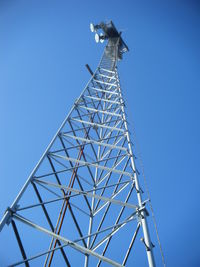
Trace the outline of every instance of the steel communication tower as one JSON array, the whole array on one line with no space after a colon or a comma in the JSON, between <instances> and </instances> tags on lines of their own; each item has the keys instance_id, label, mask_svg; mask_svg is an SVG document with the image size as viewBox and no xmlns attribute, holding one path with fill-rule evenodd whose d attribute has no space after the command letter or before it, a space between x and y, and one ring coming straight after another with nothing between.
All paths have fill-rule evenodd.
<instances>
[{"instance_id":1,"label":"steel communication tower","mask_svg":"<svg viewBox=\"0 0 200 267\"><path fill-rule=\"evenodd\" d=\"M107 41L100 63L94 73L88 68L91 74L91 78L80 96L75 102L72 108L13 203L6 211L0 223L0 230L8 231L9 228L16 238L16 243L19 248L19 256L17 260L17 252L10 252L11 266L23 265L30 266L132 266L131 262L134 255L134 247L138 241L147 257L147 266L155 266L151 242L148 229L146 217L148 213L145 207L146 201L142 201L142 191L139 184L138 172L135 166L135 160L127 124L124 101L122 95L118 73L117 65L128 48L112 21L108 23L101 23L97 25L90 24L91 31L95 33L96 42ZM139 232L143 233L141 243L138 237ZM137 266L141 266L138 261Z\"/></svg>"}]
</instances>

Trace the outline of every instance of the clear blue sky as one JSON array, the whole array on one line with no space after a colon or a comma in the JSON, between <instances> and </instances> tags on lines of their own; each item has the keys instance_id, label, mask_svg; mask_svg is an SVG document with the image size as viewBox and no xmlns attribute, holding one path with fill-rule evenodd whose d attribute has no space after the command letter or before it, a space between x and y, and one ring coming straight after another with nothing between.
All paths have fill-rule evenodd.
<instances>
[{"instance_id":1,"label":"clear blue sky","mask_svg":"<svg viewBox=\"0 0 200 267\"><path fill-rule=\"evenodd\" d=\"M159 233L168 267L200 266L199 244L200 236L199 226L200 222L198 196L200 192L199 170L200 130L199 122L200 96L200 1L183 1L108 1L104 0L100 1L42 1L12 1L0 0L0 120L1 124L0 139L0 164L1 168L0 183L0 217L14 199L43 152L76 98L77 98L90 76L83 64L88 63L92 69L96 68L104 46L95 44L94 37L89 30L89 23L112 19L118 28L123 30L123 36L130 49L119 66L122 87L132 114L129 118L134 123L157 221Z\"/></svg>"}]
</instances>

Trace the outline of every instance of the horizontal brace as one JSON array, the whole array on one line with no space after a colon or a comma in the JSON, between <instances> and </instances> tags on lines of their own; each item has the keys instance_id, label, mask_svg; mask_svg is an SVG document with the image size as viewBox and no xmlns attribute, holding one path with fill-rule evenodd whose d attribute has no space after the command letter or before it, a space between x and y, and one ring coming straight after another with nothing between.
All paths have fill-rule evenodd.
<instances>
[{"instance_id":1,"label":"horizontal brace","mask_svg":"<svg viewBox=\"0 0 200 267\"><path fill-rule=\"evenodd\" d=\"M93 100L103 101L113 104L121 105L121 102L116 101L108 100L104 98L93 97L91 96L84 95L84 98L95 99Z\"/></svg>"},{"instance_id":2,"label":"horizontal brace","mask_svg":"<svg viewBox=\"0 0 200 267\"><path fill-rule=\"evenodd\" d=\"M38 179L39 179L50 176L57 174L63 173L68 171L72 171L78 167L75 166L73 167L72 167L61 170L54 172L47 173L42 175L32 177ZM86 179L81 176L77 174L78 178L82 180L91 186L93 186L92 184L85 180ZM114 157L107 159L107 158L100 161L106 161L110 159L116 158L118 157ZM79 166L79 167L83 167L86 165L81 165L83 166ZM120 155L120 157L124 156L125 155ZM76 147L81 147L81 145L80 145Z\"/></svg>"},{"instance_id":3,"label":"horizontal brace","mask_svg":"<svg viewBox=\"0 0 200 267\"><path fill-rule=\"evenodd\" d=\"M101 169L111 172L117 173L119 174L123 174L123 175L131 177L133 180L133 175L131 173L118 170L104 166L102 166L96 163L88 162L69 157L56 154L52 153L49 153L50 156L61 158L65 160L73 162L82 164L83 165L78 167L89 166L90 166Z\"/></svg>"},{"instance_id":4,"label":"horizontal brace","mask_svg":"<svg viewBox=\"0 0 200 267\"><path fill-rule=\"evenodd\" d=\"M70 120L76 121L81 123L90 125L94 127L105 128L107 129L119 131L125 133L125 130L119 128L108 126L102 124L89 122L90 121L85 121L77 119L70 118Z\"/></svg>"},{"instance_id":5,"label":"horizontal brace","mask_svg":"<svg viewBox=\"0 0 200 267\"><path fill-rule=\"evenodd\" d=\"M46 205L51 204L55 202L60 202L58 201L69 199L70 197L70 200L75 197L81 195L78 193L79 194L75 193L77 194L71 194L70 196L60 197L46 201L44 201L41 203L34 204L27 206L22 207L17 210L18 212L23 210L30 209L41 206L42 205ZM106 188L110 188L116 186L117 184L117 186L125 184L126 186L132 182L131 180L127 180L127 181L122 182L115 184L114 184L107 186L96 188L95 187L95 191L98 191ZM76 205L71 202L70 201L70 205L77 209L86 215L90 217L92 215L90 214L89 214ZM94 190L93 188L92 190L88 190L87 192L93 192ZM38 183L39 185L44 187L44 185L39 183ZM37 183L38 181L35 179L33 180ZM93 215L95 215L94 213Z\"/></svg>"},{"instance_id":6,"label":"horizontal brace","mask_svg":"<svg viewBox=\"0 0 200 267\"><path fill-rule=\"evenodd\" d=\"M88 89L92 89L93 90L107 93L112 94L118 95L119 94L113 91L100 89L95 87L90 86L89 88L88 86Z\"/></svg>"},{"instance_id":7,"label":"horizontal brace","mask_svg":"<svg viewBox=\"0 0 200 267\"><path fill-rule=\"evenodd\" d=\"M139 207L136 205L128 203L118 200L107 197L102 196L95 194L92 191L91 193L87 191L83 191L73 188L62 185L57 184L53 183L51 183L47 181L39 180L41 181L35 180L38 184L43 183L41 184L45 184L49 186L56 187L58 188L67 190L81 195L85 195L85 196L101 200L107 202L108 202L121 206L136 210L137 211L139 211Z\"/></svg>"},{"instance_id":8,"label":"horizontal brace","mask_svg":"<svg viewBox=\"0 0 200 267\"><path fill-rule=\"evenodd\" d=\"M84 109L96 112L98 112L109 115L113 116L122 117L122 115L120 114L109 112L104 110L100 110L88 107L84 106L79 106L80 108L84 108Z\"/></svg>"},{"instance_id":9,"label":"horizontal brace","mask_svg":"<svg viewBox=\"0 0 200 267\"><path fill-rule=\"evenodd\" d=\"M55 172L48 173L41 175L32 177L38 179L39 179L53 175L63 173L68 171L72 171L77 168L76 166L68 168L66 168L66 165L65 167L66 169L57 171ZM92 184L85 180L86 179L81 176L79 175L81 174L77 174L77 177L85 182L91 186L93 186ZM113 157L111 158L108 159L108 158L100 160L99 162L106 161L110 159L114 159L118 157ZM85 164L83 165L79 165L79 167L84 167L85 165ZM121 156L119 157L123 157L127 155L119 155ZM123 158L121 160L122 162Z\"/></svg>"},{"instance_id":10,"label":"horizontal brace","mask_svg":"<svg viewBox=\"0 0 200 267\"><path fill-rule=\"evenodd\" d=\"M90 117L88 118L94 117L95 114L96 116L96 112L89 112L88 110L88 113L81 114L81 115L74 116L71 118L76 118L80 119L81 117L81 119L85 117L87 118Z\"/></svg>"},{"instance_id":11,"label":"horizontal brace","mask_svg":"<svg viewBox=\"0 0 200 267\"><path fill-rule=\"evenodd\" d=\"M97 253L76 243L60 235L55 234L55 233L50 231L47 229L36 224L21 216L17 214L14 214L13 217L18 220L24 223L33 228L53 237L54 238L63 242L76 250L77 250L83 253L84 254L90 255L96 257L101 260L110 264L117 267L122 267L122 265L108 258Z\"/></svg>"},{"instance_id":12,"label":"horizontal brace","mask_svg":"<svg viewBox=\"0 0 200 267\"><path fill-rule=\"evenodd\" d=\"M110 141L112 139L116 139L120 137L122 137L126 138L126 135L124 134L118 134L116 135L107 137L99 139L99 141L103 141L108 140ZM120 138L120 140L121 140L121 139Z\"/></svg>"},{"instance_id":13,"label":"horizontal brace","mask_svg":"<svg viewBox=\"0 0 200 267\"><path fill-rule=\"evenodd\" d=\"M85 134L85 130L89 129L92 127L90 126L86 126L88 127L84 127L80 128L82 127L76 129L70 130L64 133L73 133L74 135L74 131L76 134L76 132L83 131ZM125 133L124 132L124 134L125 134Z\"/></svg>"},{"instance_id":14,"label":"horizontal brace","mask_svg":"<svg viewBox=\"0 0 200 267\"><path fill-rule=\"evenodd\" d=\"M126 154L121 154L106 158L102 158L95 161L94 160L90 158L93 161L90 163L95 164L98 164L102 162L106 162L106 161L115 159L122 158L121 160L124 160L125 157L130 157L132 156L128 153L124 153ZM62 149L60 150L48 152L50 153L47 155L55 159L55 157L59 157L63 155L55 154L57 153L65 150L66 149ZM66 170L71 170L77 167L74 167L76 166L72 167ZM80 147L81 147L85 145L89 145L86 143L79 146ZM85 164L83 165L79 165L79 167L87 166ZM86 161L83 162L89 163L91 162L86 160ZM85 180L84 179L81 175L80 178L81 179ZM131 170L134 172L136 172L133 169ZM66 141L68 140L64 137ZM88 156L87 154L84 155ZM64 155L63 157L65 157Z\"/></svg>"},{"instance_id":15,"label":"horizontal brace","mask_svg":"<svg viewBox=\"0 0 200 267\"><path fill-rule=\"evenodd\" d=\"M115 74L115 72L101 67L99 69L103 70L104 71L108 71L106 72L111 73Z\"/></svg>"},{"instance_id":16,"label":"horizontal brace","mask_svg":"<svg viewBox=\"0 0 200 267\"><path fill-rule=\"evenodd\" d=\"M69 135L67 134L62 134L66 137L73 138L71 139L79 140L84 142L96 144L102 146L109 147L113 149L117 149L122 150L128 152L128 148L126 148L119 146L112 145L107 143L103 143L98 141L84 138L76 136Z\"/></svg>"},{"instance_id":17,"label":"horizontal brace","mask_svg":"<svg viewBox=\"0 0 200 267\"><path fill-rule=\"evenodd\" d=\"M103 122L99 121L101 122L97 121L97 122L96 121L94 122L94 121L91 117L89 113L87 117L90 121L88 121L94 123L100 123L100 125L102 125L107 126L107 123L110 128L111 127L113 126L109 126L111 123L116 123L114 124L115 126L117 122L120 123L118 122L123 122L124 124L124 120L123 120L119 118L118 118L114 120L110 120L113 118L110 118ZM79 119L77 120L81 119L81 121L83 116L74 116L76 117L72 116L74 117L69 118L74 121L75 119Z\"/></svg>"},{"instance_id":18,"label":"horizontal brace","mask_svg":"<svg viewBox=\"0 0 200 267\"><path fill-rule=\"evenodd\" d=\"M34 204L27 206L22 207L17 210L18 212L23 210L30 209L41 206L42 205L47 205L52 203L62 201L60 200L65 200L70 198L70 200L80 194L71 194L69 198L69 196L55 198L47 201L44 201L41 203ZM116 186L122 185L126 185L126 186L132 182L131 180L126 180L126 181L113 184L101 187L95 188L95 192L103 189L110 188ZM91 215L86 212L79 207L74 204L71 202L70 201L70 205L79 210L86 215L90 217ZM90 190L87 190L87 192L93 192L94 190L94 189ZM34 180L37 183L36 177ZM40 186L45 186L43 185L42 185L39 183ZM95 215L94 213L93 215Z\"/></svg>"},{"instance_id":19,"label":"horizontal brace","mask_svg":"<svg viewBox=\"0 0 200 267\"><path fill-rule=\"evenodd\" d=\"M94 79L93 81L94 81L101 84L105 84L111 86L117 87L118 85L106 82Z\"/></svg>"},{"instance_id":20,"label":"horizontal brace","mask_svg":"<svg viewBox=\"0 0 200 267\"><path fill-rule=\"evenodd\" d=\"M104 74L98 73L98 75L99 75L106 78L112 79L116 79L116 77L114 76L108 76Z\"/></svg>"},{"instance_id":21,"label":"horizontal brace","mask_svg":"<svg viewBox=\"0 0 200 267\"><path fill-rule=\"evenodd\" d=\"M111 105L107 108L105 109L107 110L102 109L103 111L116 112L114 111L119 110L120 106L118 107L112 107ZM119 111L122 113L123 116L122 110ZM83 105L86 107L89 107L87 106ZM97 109L98 109L98 108L97 107ZM100 110L101 110L101 109L100 108Z\"/></svg>"},{"instance_id":22,"label":"horizontal brace","mask_svg":"<svg viewBox=\"0 0 200 267\"><path fill-rule=\"evenodd\" d=\"M71 194L70 197L68 196L63 197L59 197L55 199L52 199L48 201L44 201L41 203L31 205L22 207L17 210L18 212L24 210L34 208L43 205L52 204L50 203L58 202L62 200L65 200L70 198L70 200L80 194ZM126 186L132 182L131 180L125 180L127 181L116 183L118 184L113 184L106 186L95 188L95 191L98 191L106 188L110 188L116 186L122 185L126 185ZM86 215L90 217L91 215L86 212L79 207L74 204L71 202L70 201L70 205L77 209ZM93 192L94 190L93 188L92 190L88 190L87 192ZM43 185L42 185L39 183L40 186L45 186ZM35 182L37 183L37 181L35 178ZM95 215L94 213L93 215Z\"/></svg>"}]
</instances>

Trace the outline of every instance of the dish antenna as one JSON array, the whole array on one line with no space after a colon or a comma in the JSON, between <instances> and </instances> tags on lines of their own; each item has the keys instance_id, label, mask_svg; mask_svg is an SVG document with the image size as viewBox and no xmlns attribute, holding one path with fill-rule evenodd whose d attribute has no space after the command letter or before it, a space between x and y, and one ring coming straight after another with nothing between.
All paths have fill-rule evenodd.
<instances>
[{"instance_id":1,"label":"dish antenna","mask_svg":"<svg viewBox=\"0 0 200 267\"><path fill-rule=\"evenodd\" d=\"M100 43L98 42L103 43L106 38L105 35L104 36L101 32L100 34L96 33L95 35L95 39L96 43Z\"/></svg>"},{"instance_id":2,"label":"dish antenna","mask_svg":"<svg viewBox=\"0 0 200 267\"><path fill-rule=\"evenodd\" d=\"M111 21L107 23L102 22L98 24L96 24L90 23L90 28L91 32L93 32L95 36L95 39L96 43L102 43L107 39L111 41L113 42L111 43L115 43L118 41L119 43L118 48L118 58L119 60L122 59L122 54L130 50L128 48L127 46L123 40L121 36L121 34L122 32L117 31L112 21ZM108 54L110 50L109 49Z\"/></svg>"},{"instance_id":3,"label":"dish antenna","mask_svg":"<svg viewBox=\"0 0 200 267\"><path fill-rule=\"evenodd\" d=\"M100 37L98 33L95 34L95 39L96 43L99 43L100 39Z\"/></svg>"},{"instance_id":4,"label":"dish antenna","mask_svg":"<svg viewBox=\"0 0 200 267\"><path fill-rule=\"evenodd\" d=\"M90 23L90 28L91 32L96 32L98 28L99 29L100 29L100 25L96 24L98 25L94 25L93 23Z\"/></svg>"}]
</instances>

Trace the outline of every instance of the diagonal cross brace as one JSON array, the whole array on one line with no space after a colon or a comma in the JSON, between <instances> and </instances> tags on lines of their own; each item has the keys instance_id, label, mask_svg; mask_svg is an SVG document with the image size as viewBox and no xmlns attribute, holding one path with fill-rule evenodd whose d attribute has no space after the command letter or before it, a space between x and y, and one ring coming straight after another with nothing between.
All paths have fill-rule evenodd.
<instances>
[{"instance_id":1,"label":"diagonal cross brace","mask_svg":"<svg viewBox=\"0 0 200 267\"><path fill-rule=\"evenodd\" d=\"M83 195L94 198L102 200L109 203L109 202L115 204L129 208L136 210L138 210L138 206L133 204L122 202L124 201L117 200L112 198L106 197L91 193L87 191L83 191L73 188L62 185L57 184L46 181L40 180L41 181L35 180L36 183L40 184L45 184L49 186L54 187L65 189L72 192Z\"/></svg>"},{"instance_id":2,"label":"diagonal cross brace","mask_svg":"<svg viewBox=\"0 0 200 267\"><path fill-rule=\"evenodd\" d=\"M91 166L101 169L111 172L113 172L119 174L123 174L123 175L131 177L132 180L133 178L133 174L129 172L122 171L114 169L115 168L111 168L104 166L100 165L97 163L88 162L80 160L78 160L74 158L68 157L53 153L49 153L50 156L52 157L56 157L69 161L73 162L77 162L83 165L80 166ZM126 156L125 154L124 158Z\"/></svg>"},{"instance_id":3,"label":"diagonal cross brace","mask_svg":"<svg viewBox=\"0 0 200 267\"><path fill-rule=\"evenodd\" d=\"M122 267L124 266L110 259L95 252L76 243L62 236L58 235L51 231L34 223L27 219L17 214L13 214L13 217L18 220L35 229L47 234L48 235L58 240L59 240L73 248L85 254L93 256L97 258L114 266L118 267Z\"/></svg>"}]
</instances>

